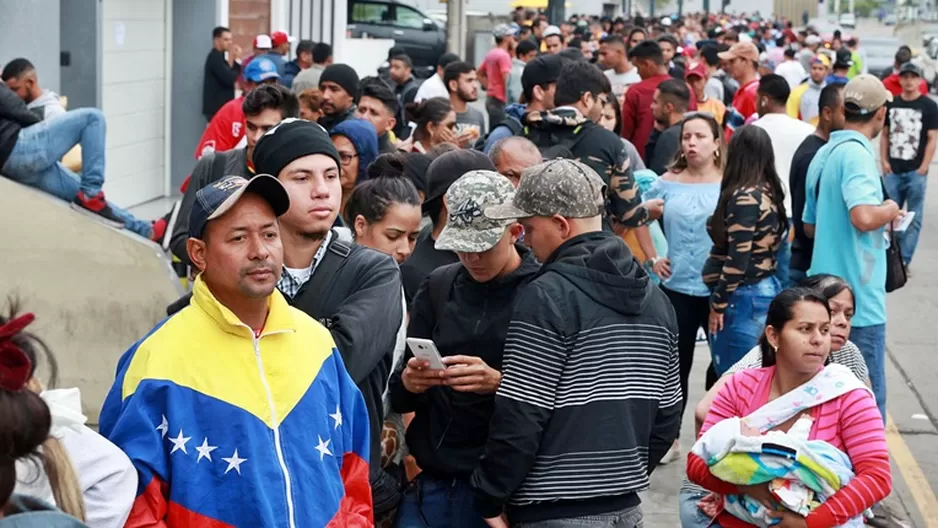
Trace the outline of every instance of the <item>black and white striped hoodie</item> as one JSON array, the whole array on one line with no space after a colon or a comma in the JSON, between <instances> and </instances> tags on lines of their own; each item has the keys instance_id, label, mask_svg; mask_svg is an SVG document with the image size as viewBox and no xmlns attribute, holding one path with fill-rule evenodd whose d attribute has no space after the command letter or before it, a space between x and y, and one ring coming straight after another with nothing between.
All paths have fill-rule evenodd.
<instances>
[{"instance_id":1,"label":"black and white striped hoodie","mask_svg":"<svg viewBox=\"0 0 938 528\"><path fill-rule=\"evenodd\" d=\"M677 345L678 329L673 309L665 295L654 285L621 239L609 232L594 232L572 238L558 248L519 296L506 339L502 382L498 392L486 452L472 478L478 512L488 519L506 510L511 523L532 522L613 512L639 504L638 492L648 487L650 474L680 430L681 398Z\"/></svg>"}]
</instances>

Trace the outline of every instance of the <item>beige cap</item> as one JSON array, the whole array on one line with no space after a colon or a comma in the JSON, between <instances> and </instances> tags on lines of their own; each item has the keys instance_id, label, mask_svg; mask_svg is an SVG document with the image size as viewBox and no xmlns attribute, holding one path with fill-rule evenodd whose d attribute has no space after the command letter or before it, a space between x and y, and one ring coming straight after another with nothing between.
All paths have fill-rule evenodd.
<instances>
[{"instance_id":1,"label":"beige cap","mask_svg":"<svg viewBox=\"0 0 938 528\"><path fill-rule=\"evenodd\" d=\"M860 74L851 79L845 86L843 94L846 112L868 114L876 111L888 102L892 102L893 96L885 87L880 79L870 74Z\"/></svg>"},{"instance_id":2,"label":"beige cap","mask_svg":"<svg viewBox=\"0 0 938 528\"><path fill-rule=\"evenodd\" d=\"M721 60L730 60L736 58L743 58L751 62L759 62L759 57L760 55L757 46L751 42L739 42L739 43L732 45L728 51L719 53L718 56Z\"/></svg>"}]
</instances>

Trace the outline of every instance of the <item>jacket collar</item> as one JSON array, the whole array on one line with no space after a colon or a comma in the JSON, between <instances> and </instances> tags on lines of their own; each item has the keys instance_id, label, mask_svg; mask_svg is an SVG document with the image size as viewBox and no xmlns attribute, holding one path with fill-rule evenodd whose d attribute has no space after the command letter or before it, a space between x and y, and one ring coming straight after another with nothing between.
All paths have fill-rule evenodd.
<instances>
[{"instance_id":1,"label":"jacket collar","mask_svg":"<svg viewBox=\"0 0 938 528\"><path fill-rule=\"evenodd\" d=\"M199 275L196 279L193 289L193 296L190 304L205 314L222 330L228 333L249 338L253 338L253 330L243 322L228 308L220 303ZM289 306L279 291L275 289L268 299L268 316L261 336L296 331L296 322Z\"/></svg>"}]
</instances>

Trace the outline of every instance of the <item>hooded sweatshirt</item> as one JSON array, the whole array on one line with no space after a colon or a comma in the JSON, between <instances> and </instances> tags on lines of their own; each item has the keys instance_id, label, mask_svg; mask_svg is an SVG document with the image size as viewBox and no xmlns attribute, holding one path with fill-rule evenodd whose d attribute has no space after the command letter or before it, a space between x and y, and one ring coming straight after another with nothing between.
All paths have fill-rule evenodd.
<instances>
[{"instance_id":1,"label":"hooded sweatshirt","mask_svg":"<svg viewBox=\"0 0 938 528\"><path fill-rule=\"evenodd\" d=\"M433 270L430 280L422 282L411 307L407 337L432 339L443 356L466 355L481 357L490 368L502 370L503 351L510 318L521 289L538 271L539 265L530 250L518 244L518 250L522 258L521 265L509 275L483 283L473 280L460 262ZM467 478L471 475L484 451L495 400L494 394L483 395L455 391L448 387L432 388L421 395L407 392L401 381L402 368L413 355L408 348L403 359L389 381L392 408L399 413L416 412L407 430L407 446L421 470L438 478ZM445 284L446 290L439 298L441 306L434 306L434 295L430 291L430 284L439 276L444 277L455 267L459 267L451 284Z\"/></svg>"},{"instance_id":2,"label":"hooded sweatshirt","mask_svg":"<svg viewBox=\"0 0 938 528\"><path fill-rule=\"evenodd\" d=\"M14 494L4 507L3 516L0 520L0 528L88 528L85 524L74 518L56 509L52 506L38 499L24 495Z\"/></svg>"},{"instance_id":3,"label":"hooded sweatshirt","mask_svg":"<svg viewBox=\"0 0 938 528\"><path fill-rule=\"evenodd\" d=\"M787 103L786 108L787 113L790 117L804 121L816 126L818 121L820 93L827 83L827 81L816 83L809 77L805 82L796 87L792 91Z\"/></svg>"},{"instance_id":4,"label":"hooded sweatshirt","mask_svg":"<svg viewBox=\"0 0 938 528\"><path fill-rule=\"evenodd\" d=\"M343 136L349 139L355 147L359 163L357 185L367 180L367 167L378 157L378 140L377 133L373 125L368 121L360 119L348 119L340 123L330 130L330 136Z\"/></svg>"},{"instance_id":5,"label":"hooded sweatshirt","mask_svg":"<svg viewBox=\"0 0 938 528\"><path fill-rule=\"evenodd\" d=\"M41 121L37 115L29 110L24 102L4 83L0 83L0 169L5 164L13 150L18 139L18 135L21 129L28 127Z\"/></svg>"},{"instance_id":6,"label":"hooded sweatshirt","mask_svg":"<svg viewBox=\"0 0 938 528\"><path fill-rule=\"evenodd\" d=\"M27 108L37 114L43 120L47 120L56 117L65 113L66 111L61 104L59 95L51 90L43 90L40 96L27 104Z\"/></svg>"},{"instance_id":7,"label":"hooded sweatshirt","mask_svg":"<svg viewBox=\"0 0 938 528\"><path fill-rule=\"evenodd\" d=\"M572 238L555 250L517 300L505 343L503 377L496 399L485 454L472 478L477 510L485 519L496 516L507 505L512 524L610 513L640 504L637 493L649 487L649 475L679 433L681 408L677 343L678 330L674 310L662 291L655 286L620 238L609 232L591 232Z\"/></svg>"}]
</instances>

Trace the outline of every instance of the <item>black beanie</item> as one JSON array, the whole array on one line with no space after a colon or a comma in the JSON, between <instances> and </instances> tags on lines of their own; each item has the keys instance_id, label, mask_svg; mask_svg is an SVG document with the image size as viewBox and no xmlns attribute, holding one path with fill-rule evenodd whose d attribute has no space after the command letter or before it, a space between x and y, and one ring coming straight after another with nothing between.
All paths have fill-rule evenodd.
<instances>
[{"instance_id":1,"label":"black beanie","mask_svg":"<svg viewBox=\"0 0 938 528\"><path fill-rule=\"evenodd\" d=\"M333 82L341 87L352 97L357 105L359 98L359 78L355 70L348 65L339 63L328 66L321 74L319 83L321 88L323 82Z\"/></svg>"},{"instance_id":2,"label":"black beanie","mask_svg":"<svg viewBox=\"0 0 938 528\"><path fill-rule=\"evenodd\" d=\"M283 168L295 160L302 157L315 154L322 154L334 158L338 167L340 163L339 155L327 131L317 123L305 120L293 118L287 118L263 135L255 146L253 154L253 161L256 174L269 174L277 178Z\"/></svg>"}]
</instances>

